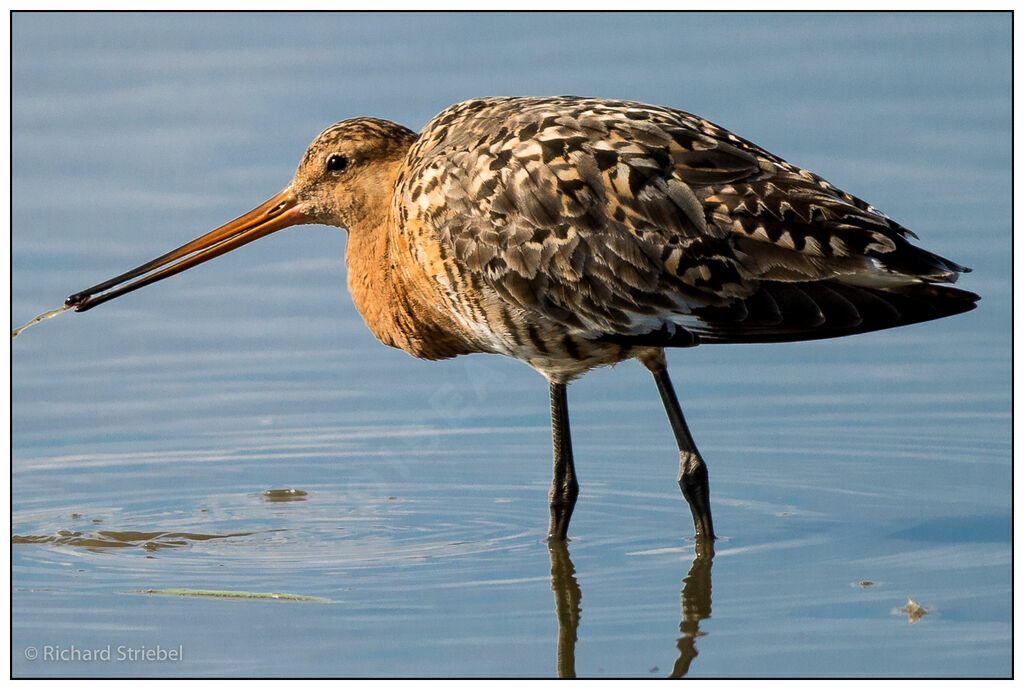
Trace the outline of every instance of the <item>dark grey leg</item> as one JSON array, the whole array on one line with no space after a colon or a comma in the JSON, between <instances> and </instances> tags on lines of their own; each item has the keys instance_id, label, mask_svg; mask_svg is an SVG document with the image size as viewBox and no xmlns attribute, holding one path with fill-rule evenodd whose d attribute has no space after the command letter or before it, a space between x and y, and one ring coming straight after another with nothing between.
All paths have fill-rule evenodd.
<instances>
[{"instance_id":1,"label":"dark grey leg","mask_svg":"<svg viewBox=\"0 0 1024 690\"><path fill-rule=\"evenodd\" d=\"M664 366L653 368L649 367L655 379L680 451L680 468L678 478L678 484L689 505L692 514L697 538L714 539L714 533L710 505L708 474L705 462L701 457L688 429L666 368Z\"/></svg>"},{"instance_id":2,"label":"dark grey leg","mask_svg":"<svg viewBox=\"0 0 1024 690\"><path fill-rule=\"evenodd\" d=\"M548 540L564 540L578 494L578 486L573 461L567 404L566 383L550 383L550 394L554 461L552 486L549 496L549 504L551 517Z\"/></svg>"}]
</instances>

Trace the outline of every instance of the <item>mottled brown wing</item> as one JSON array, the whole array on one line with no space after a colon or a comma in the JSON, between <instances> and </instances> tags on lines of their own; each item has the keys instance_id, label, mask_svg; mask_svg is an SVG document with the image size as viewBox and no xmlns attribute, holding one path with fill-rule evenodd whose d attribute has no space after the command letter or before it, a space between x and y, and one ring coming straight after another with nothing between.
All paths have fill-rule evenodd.
<instances>
[{"instance_id":1,"label":"mottled brown wing","mask_svg":"<svg viewBox=\"0 0 1024 690\"><path fill-rule=\"evenodd\" d=\"M908 244L905 230L865 203L711 123L680 111L633 103L564 97L551 99L485 99L452 106L425 128L410 157L418 162L407 174L406 203L421 213L466 269L479 277L509 302L563 324L582 337L630 339L653 333L670 344L677 328L729 342L776 337L824 326L825 309L804 291L774 289L775 284L809 284L830 281L874 291L929 281L951 281L962 268ZM840 311L823 333L864 321L846 296L816 291Z\"/></svg>"}]
</instances>

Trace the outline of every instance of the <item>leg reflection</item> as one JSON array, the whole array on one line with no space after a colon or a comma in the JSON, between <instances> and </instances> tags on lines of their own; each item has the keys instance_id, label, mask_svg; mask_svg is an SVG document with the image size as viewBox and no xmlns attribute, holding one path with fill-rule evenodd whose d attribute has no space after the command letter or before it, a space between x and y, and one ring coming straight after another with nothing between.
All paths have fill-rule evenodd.
<instances>
[{"instance_id":1,"label":"leg reflection","mask_svg":"<svg viewBox=\"0 0 1024 690\"><path fill-rule=\"evenodd\" d=\"M700 622L710 617L711 611L711 571L714 552L714 540L698 538L695 548L695 557L689 572L683 581L684 585L681 593L682 607L682 615L679 628L682 635L677 641L679 656L673 668L670 678L680 678L686 675L693 660L698 654L695 645L696 638L704 634L699 629Z\"/></svg>"},{"instance_id":2,"label":"leg reflection","mask_svg":"<svg viewBox=\"0 0 1024 690\"><path fill-rule=\"evenodd\" d=\"M559 678L575 678L575 648L580 611L581 591L575 576L575 570L567 548L567 542L563 540L554 540L548 544L551 563L551 587L555 597L556 613L559 628L557 648L557 670Z\"/></svg>"}]
</instances>

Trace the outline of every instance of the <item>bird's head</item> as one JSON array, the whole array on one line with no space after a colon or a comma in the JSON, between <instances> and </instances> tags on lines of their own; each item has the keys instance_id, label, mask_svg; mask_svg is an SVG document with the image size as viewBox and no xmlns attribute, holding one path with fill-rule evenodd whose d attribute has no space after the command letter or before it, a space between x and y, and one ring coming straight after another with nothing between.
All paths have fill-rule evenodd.
<instances>
[{"instance_id":1,"label":"bird's head","mask_svg":"<svg viewBox=\"0 0 1024 690\"><path fill-rule=\"evenodd\" d=\"M307 222L350 228L355 224L374 223L376 215L388 210L398 166L404 159L416 135L406 128L388 121L371 118L358 118L340 122L324 130L309 146L289 186Z\"/></svg>"},{"instance_id":2,"label":"bird's head","mask_svg":"<svg viewBox=\"0 0 1024 690\"><path fill-rule=\"evenodd\" d=\"M280 192L253 210L174 250L127 272L67 298L64 305L82 311L148 284L175 274L284 228L301 224L324 224L347 228L378 226L387 214L398 169L416 135L406 128L388 121L371 118L356 118L337 123L323 131L308 148L291 183Z\"/></svg>"}]
</instances>

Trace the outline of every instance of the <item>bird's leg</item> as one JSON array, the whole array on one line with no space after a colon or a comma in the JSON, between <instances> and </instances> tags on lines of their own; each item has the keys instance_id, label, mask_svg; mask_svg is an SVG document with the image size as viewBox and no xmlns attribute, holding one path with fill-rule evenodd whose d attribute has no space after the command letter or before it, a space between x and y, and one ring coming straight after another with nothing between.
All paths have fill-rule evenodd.
<instances>
[{"instance_id":1,"label":"bird's leg","mask_svg":"<svg viewBox=\"0 0 1024 690\"><path fill-rule=\"evenodd\" d=\"M549 503L551 518L548 537L549 541L566 539L568 527L578 494L578 484L574 467L568 413L566 384L550 382L550 393L554 463L553 468L553 482L549 497Z\"/></svg>"},{"instance_id":2,"label":"bird's leg","mask_svg":"<svg viewBox=\"0 0 1024 690\"><path fill-rule=\"evenodd\" d=\"M710 505L708 474L706 465L695 444L686 423L665 364L664 357L662 353L660 357L653 357L642 360L652 373L654 377L679 448L680 464L678 484L689 505L693 518L696 535L699 539L714 539L714 533Z\"/></svg>"}]
</instances>

